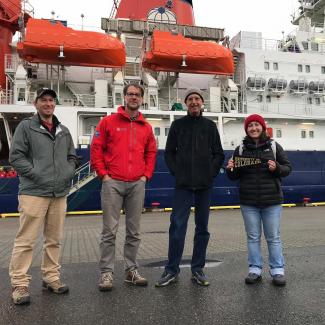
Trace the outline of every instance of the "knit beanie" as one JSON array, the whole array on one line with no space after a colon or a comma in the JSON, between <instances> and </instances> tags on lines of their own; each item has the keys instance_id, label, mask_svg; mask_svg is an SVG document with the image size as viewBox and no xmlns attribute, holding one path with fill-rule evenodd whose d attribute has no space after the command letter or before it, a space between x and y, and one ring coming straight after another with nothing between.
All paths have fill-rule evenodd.
<instances>
[{"instance_id":1,"label":"knit beanie","mask_svg":"<svg viewBox=\"0 0 325 325\"><path fill-rule=\"evenodd\" d=\"M254 121L259 123L262 127L265 132L266 130L266 125L265 121L263 117L257 114L253 114L246 117L246 118L244 122L244 128L246 133L247 133L247 129L249 124Z\"/></svg>"},{"instance_id":2,"label":"knit beanie","mask_svg":"<svg viewBox=\"0 0 325 325\"><path fill-rule=\"evenodd\" d=\"M185 94L184 100L185 104L187 99L191 94L196 94L202 99L203 103L204 101L203 95L200 89L196 88L190 88L192 89L188 89Z\"/></svg>"}]
</instances>

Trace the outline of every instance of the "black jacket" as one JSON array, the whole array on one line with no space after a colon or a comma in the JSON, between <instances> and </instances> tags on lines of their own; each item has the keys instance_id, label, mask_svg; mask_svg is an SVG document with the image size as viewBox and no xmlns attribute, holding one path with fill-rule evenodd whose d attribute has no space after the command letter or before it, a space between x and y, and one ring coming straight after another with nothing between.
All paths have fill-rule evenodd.
<instances>
[{"instance_id":1,"label":"black jacket","mask_svg":"<svg viewBox=\"0 0 325 325\"><path fill-rule=\"evenodd\" d=\"M241 204L262 207L283 203L283 193L281 187L281 178L289 175L292 169L286 154L281 146L276 142L276 159L271 148L271 141L270 139L263 143L256 145L248 136L244 140L244 145L242 157L258 158L262 160L262 164L248 166L231 170L227 169L228 177L232 180L240 179L240 185L239 192ZM270 160L275 160L276 162L276 170L273 172L269 171L267 161ZM234 153L234 157L239 155L239 147L237 147Z\"/></svg>"},{"instance_id":2,"label":"black jacket","mask_svg":"<svg viewBox=\"0 0 325 325\"><path fill-rule=\"evenodd\" d=\"M176 179L176 188L191 189L205 189L211 187L213 183L213 178L217 175L224 160L224 155L218 131L216 125L213 121L201 116L195 117L188 115L173 122L168 135L165 153L165 161L171 173Z\"/></svg>"}]
</instances>

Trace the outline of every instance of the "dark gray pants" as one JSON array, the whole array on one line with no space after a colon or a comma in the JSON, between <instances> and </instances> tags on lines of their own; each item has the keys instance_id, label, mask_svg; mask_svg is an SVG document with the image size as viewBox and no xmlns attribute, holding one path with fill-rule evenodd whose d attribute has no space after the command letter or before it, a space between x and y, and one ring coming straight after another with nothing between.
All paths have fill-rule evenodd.
<instances>
[{"instance_id":1,"label":"dark gray pants","mask_svg":"<svg viewBox=\"0 0 325 325\"><path fill-rule=\"evenodd\" d=\"M101 273L110 272L114 272L115 250L115 246L116 236L118 228L120 216L120 212L123 206L125 210L126 235L124 247L124 253L125 269L129 270L137 267L136 257L140 243L140 221L144 202L145 186L145 182L141 180L134 182L127 182L115 180L110 180L102 183L101 197L101 201L103 212L103 227L100 248L101 255L99 264Z\"/></svg>"}]
</instances>

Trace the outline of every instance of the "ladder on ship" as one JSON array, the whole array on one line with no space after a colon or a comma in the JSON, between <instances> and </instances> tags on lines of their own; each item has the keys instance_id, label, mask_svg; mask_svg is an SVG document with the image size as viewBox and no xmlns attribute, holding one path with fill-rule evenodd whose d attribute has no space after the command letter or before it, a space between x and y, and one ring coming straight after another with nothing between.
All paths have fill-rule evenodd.
<instances>
[{"instance_id":1,"label":"ladder on ship","mask_svg":"<svg viewBox=\"0 0 325 325\"><path fill-rule=\"evenodd\" d=\"M116 13L119 5L121 1L122 0L113 0L113 4L110 15L109 16L110 20L111 19L115 18Z\"/></svg>"},{"instance_id":2,"label":"ladder on ship","mask_svg":"<svg viewBox=\"0 0 325 325\"><path fill-rule=\"evenodd\" d=\"M70 191L69 192L69 196L76 192L96 178L96 172L92 171L90 166L90 162L88 162L83 165L77 169L74 177L71 183Z\"/></svg>"}]
</instances>

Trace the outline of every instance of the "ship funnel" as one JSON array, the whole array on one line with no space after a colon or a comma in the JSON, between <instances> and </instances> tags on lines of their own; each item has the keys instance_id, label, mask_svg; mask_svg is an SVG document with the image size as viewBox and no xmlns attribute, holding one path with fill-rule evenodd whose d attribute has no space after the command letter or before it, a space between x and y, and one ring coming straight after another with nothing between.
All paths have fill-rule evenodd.
<instances>
[{"instance_id":1,"label":"ship funnel","mask_svg":"<svg viewBox=\"0 0 325 325\"><path fill-rule=\"evenodd\" d=\"M177 24L194 26L195 24L192 0L124 0L120 0L117 7L117 0L114 4L113 10L112 10L115 14L115 18L127 19L136 20L152 20L152 18L148 17L150 12L154 15L155 19L160 19L165 21L169 21L171 16L175 16Z\"/></svg>"}]
</instances>

